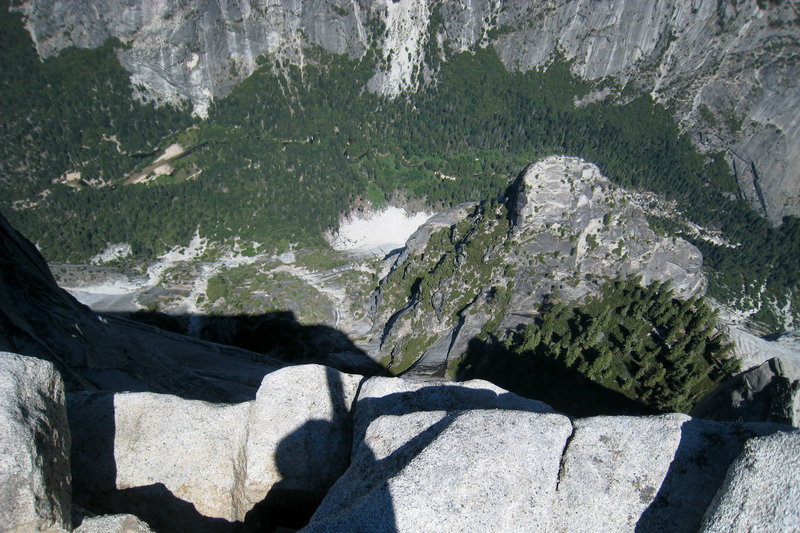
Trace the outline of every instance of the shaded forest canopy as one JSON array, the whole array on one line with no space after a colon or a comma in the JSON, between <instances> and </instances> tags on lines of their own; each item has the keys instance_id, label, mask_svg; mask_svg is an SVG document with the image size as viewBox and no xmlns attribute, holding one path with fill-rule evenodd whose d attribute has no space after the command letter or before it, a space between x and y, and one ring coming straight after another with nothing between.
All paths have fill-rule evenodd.
<instances>
[{"instance_id":1,"label":"shaded forest canopy","mask_svg":"<svg viewBox=\"0 0 800 533\"><path fill-rule=\"evenodd\" d=\"M562 374L582 377L656 412L688 412L702 397L739 370L739 361L730 357L731 345L716 330L716 315L702 298L677 299L668 284L655 282L644 288L637 277L624 280L610 280L603 287L601 294L577 305L550 300L539 309L536 321L508 339L502 350L469 350L451 371L458 377L466 379L479 377L489 379L510 390L526 395L547 394L547 385L537 378L546 367L545 375ZM580 405L577 412L591 412L591 405ZM577 394L571 391L561 391L562 395ZM547 398L558 403L561 397Z\"/></svg>"},{"instance_id":2,"label":"shaded forest canopy","mask_svg":"<svg viewBox=\"0 0 800 533\"><path fill-rule=\"evenodd\" d=\"M111 40L97 50L67 50L41 63L19 19L0 1L0 140L0 207L12 223L37 244L50 262L83 262L112 243L129 242L136 256L147 260L175 245L187 243L194 232L215 239L260 243L257 251L281 250L296 242L302 246L326 246L321 236L355 203L366 200L379 205L395 194L426 200L433 208L497 197L525 164L552 153L580 156L597 164L605 175L622 187L653 191L676 202L683 215L703 226L721 231L737 248L715 245L691 235L684 235L702 250L709 273L711 295L726 302L770 300L800 309L799 221L790 217L776 230L736 196L737 186L721 154L700 155L677 127L669 110L628 86L616 97L578 107L574 100L599 87L572 76L569 63L557 57L544 71L507 72L491 47L460 53L442 51L448 60L437 64L437 82L424 90L391 100L364 90L377 62L373 51L357 61L308 49L309 64L302 70L264 55L256 72L211 107L208 120L191 119L187 108L139 103L114 51L122 44ZM151 162L164 147L177 140L195 149L175 163L175 173L143 185L122 185L122 181ZM778 330L778 321L766 305L757 318ZM80 185L57 183L67 172L81 172ZM662 230L679 233L683 230L666 220L656 221Z\"/></svg>"}]
</instances>

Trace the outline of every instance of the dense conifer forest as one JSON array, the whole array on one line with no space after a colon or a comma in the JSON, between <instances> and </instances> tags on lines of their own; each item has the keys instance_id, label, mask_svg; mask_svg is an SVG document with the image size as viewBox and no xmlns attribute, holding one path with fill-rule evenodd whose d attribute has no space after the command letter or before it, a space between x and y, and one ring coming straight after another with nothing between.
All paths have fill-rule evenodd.
<instances>
[{"instance_id":1,"label":"dense conifer forest","mask_svg":"<svg viewBox=\"0 0 800 533\"><path fill-rule=\"evenodd\" d=\"M535 321L507 340L503 350L476 350L469 352L450 370L462 379L479 377L489 379L511 390L524 394L543 389L539 375L548 376L554 367L560 373L573 373L657 412L688 412L700 398L739 370L738 361L728 355L732 347L715 329L716 315L702 298L683 300L676 298L667 284L655 282L644 288L638 279L633 277L626 280L611 280L604 285L601 294L577 305L551 300L542 306Z\"/></svg>"}]
</instances>

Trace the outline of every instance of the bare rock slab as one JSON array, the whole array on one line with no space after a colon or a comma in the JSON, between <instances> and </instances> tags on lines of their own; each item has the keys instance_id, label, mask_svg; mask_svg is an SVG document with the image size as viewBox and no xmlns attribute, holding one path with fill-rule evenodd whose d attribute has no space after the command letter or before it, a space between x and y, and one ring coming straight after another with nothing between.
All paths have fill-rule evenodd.
<instances>
[{"instance_id":1,"label":"bare rock slab","mask_svg":"<svg viewBox=\"0 0 800 533\"><path fill-rule=\"evenodd\" d=\"M484 380L473 380L458 382L418 379L403 379L380 377L366 379L360 390L356 404L354 422L354 449L364 436L369 425L380 416L389 415L397 416L422 411L459 411L477 409L499 409L525 411L543 413L554 413L552 407L541 401L524 398Z\"/></svg>"},{"instance_id":2,"label":"bare rock slab","mask_svg":"<svg viewBox=\"0 0 800 533\"><path fill-rule=\"evenodd\" d=\"M80 394L70 395L70 423L76 436L73 452L76 491L80 504L96 513L132 513L158 529L173 530L177 527L207 531L225 531L256 517L248 516L260 502L290 498L320 501L329 487L348 468L352 430L348 415L362 376L348 375L320 365L303 365L283 368L265 376L254 401L228 405L150 393Z\"/></svg>"},{"instance_id":3,"label":"bare rock slab","mask_svg":"<svg viewBox=\"0 0 800 533\"><path fill-rule=\"evenodd\" d=\"M702 528L703 532L744 531L800 531L800 431L793 431L789 433L780 433L748 441L743 452L731 466L724 482L707 513Z\"/></svg>"},{"instance_id":4,"label":"bare rock slab","mask_svg":"<svg viewBox=\"0 0 800 533\"><path fill-rule=\"evenodd\" d=\"M572 429L569 419L563 415L496 410L472 410L468 411L421 411L399 416L381 416L369 425L364 440L356 446L352 465L331 490L304 531L312 532L325 531L530 531L538 529L547 522L552 510L562 452Z\"/></svg>"},{"instance_id":5,"label":"bare rock slab","mask_svg":"<svg viewBox=\"0 0 800 533\"><path fill-rule=\"evenodd\" d=\"M724 479L728 467L740 453L748 438L776 432L781 426L770 424L736 424L694 419L682 413L647 417L604 416L576 420L574 434L565 452L558 488L552 531L637 531L696 532L701 523L704 513Z\"/></svg>"},{"instance_id":6,"label":"bare rock slab","mask_svg":"<svg viewBox=\"0 0 800 533\"><path fill-rule=\"evenodd\" d=\"M265 377L249 412L242 464L244 475L242 490L243 507L249 508L266 499L294 500L319 502L349 464L352 435L350 411L363 377L339 372L331 368L319 365L302 365L277 371Z\"/></svg>"},{"instance_id":7,"label":"bare rock slab","mask_svg":"<svg viewBox=\"0 0 800 533\"><path fill-rule=\"evenodd\" d=\"M49 362L8 352L0 352L0 526L5 531L38 531L71 529L70 512L71 501L69 452L70 436L64 397L64 384L54 366Z\"/></svg>"},{"instance_id":8,"label":"bare rock slab","mask_svg":"<svg viewBox=\"0 0 800 533\"><path fill-rule=\"evenodd\" d=\"M75 529L72 533L153 533L148 525L135 516L128 514L119 514L115 515L105 515L96 517L86 518L81 522L80 526Z\"/></svg>"},{"instance_id":9,"label":"bare rock slab","mask_svg":"<svg viewBox=\"0 0 800 533\"><path fill-rule=\"evenodd\" d=\"M70 463L69 459L70 435L66 414L64 385L60 375L50 362L0 351L0 527L5 531L38 531L71 529Z\"/></svg>"}]
</instances>

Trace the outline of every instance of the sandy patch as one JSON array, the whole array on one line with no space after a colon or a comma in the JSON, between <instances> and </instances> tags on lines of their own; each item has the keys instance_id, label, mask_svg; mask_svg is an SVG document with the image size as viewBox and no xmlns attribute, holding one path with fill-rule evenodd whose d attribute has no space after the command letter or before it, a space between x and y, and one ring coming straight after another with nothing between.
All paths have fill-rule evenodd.
<instances>
[{"instance_id":1,"label":"sandy patch","mask_svg":"<svg viewBox=\"0 0 800 533\"><path fill-rule=\"evenodd\" d=\"M403 247L408 238L427 220L431 217L433 213L423 212L409 214L403 209L394 206L390 206L380 211L369 212L363 215L350 216L341 224L339 230L330 240L332 247L337 250L362 253L385 254L395 249Z\"/></svg>"},{"instance_id":2,"label":"sandy patch","mask_svg":"<svg viewBox=\"0 0 800 533\"><path fill-rule=\"evenodd\" d=\"M187 68L190 70L194 69L197 65L199 61L199 55L196 53L192 53L191 57L186 63Z\"/></svg>"},{"instance_id":3,"label":"sandy patch","mask_svg":"<svg viewBox=\"0 0 800 533\"><path fill-rule=\"evenodd\" d=\"M153 169L155 176L168 175L172 173L173 169L173 167L169 164L163 164Z\"/></svg>"},{"instance_id":4,"label":"sandy patch","mask_svg":"<svg viewBox=\"0 0 800 533\"><path fill-rule=\"evenodd\" d=\"M109 243L106 249L92 257L90 263L94 265L97 265L109 262L130 256L132 253L132 249L129 243Z\"/></svg>"},{"instance_id":5,"label":"sandy patch","mask_svg":"<svg viewBox=\"0 0 800 533\"><path fill-rule=\"evenodd\" d=\"M165 149L164 153L155 160L154 163L157 163L161 161L173 159L178 156L184 153L185 149L181 145L177 143L173 143Z\"/></svg>"}]
</instances>

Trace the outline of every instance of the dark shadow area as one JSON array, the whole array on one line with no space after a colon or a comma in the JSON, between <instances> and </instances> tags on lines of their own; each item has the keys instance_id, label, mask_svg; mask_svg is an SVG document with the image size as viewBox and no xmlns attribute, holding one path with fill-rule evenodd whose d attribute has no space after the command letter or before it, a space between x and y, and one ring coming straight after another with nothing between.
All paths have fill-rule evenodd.
<instances>
[{"instance_id":1,"label":"dark shadow area","mask_svg":"<svg viewBox=\"0 0 800 533\"><path fill-rule=\"evenodd\" d=\"M193 504L176 497L162 482L155 484L115 491L102 497L102 503L95 503L93 511L105 514L125 513L134 515L148 524L152 530L158 532L193 533L198 532L217 533L246 532L245 524L204 516L198 512Z\"/></svg>"},{"instance_id":2,"label":"dark shadow area","mask_svg":"<svg viewBox=\"0 0 800 533\"><path fill-rule=\"evenodd\" d=\"M472 339L459 365L455 376L458 381L473 379L484 379L519 395L547 403L557 411L575 417L582 417L602 415L641 415L656 414L652 410L616 391L611 390L587 378L575 370L566 367L557 361L549 358L529 357L515 354L498 341L484 341Z\"/></svg>"},{"instance_id":3,"label":"dark shadow area","mask_svg":"<svg viewBox=\"0 0 800 533\"><path fill-rule=\"evenodd\" d=\"M654 499L641 516L635 528L636 533L665 532L698 532L705 512L725 479L728 469L734 460L740 455L747 440L754 437L767 435L787 428L768 424L748 427L741 424L723 423L697 419L691 419L682 425L680 442L665 478Z\"/></svg>"},{"instance_id":4,"label":"dark shadow area","mask_svg":"<svg viewBox=\"0 0 800 533\"><path fill-rule=\"evenodd\" d=\"M308 363L323 364L344 372L368 375L387 375L386 370L353 343L345 333L323 324L301 325L292 311L279 311L258 315L173 315L156 312L140 311L132 313L103 313L109 316L115 316L154 326L161 329L203 340L244 349L269 356L291 364Z\"/></svg>"},{"instance_id":5,"label":"dark shadow area","mask_svg":"<svg viewBox=\"0 0 800 533\"><path fill-rule=\"evenodd\" d=\"M396 248L392 250L385 254L382 260L385 261L393 257L398 256L406 249L403 247L399 247L401 248Z\"/></svg>"}]
</instances>

